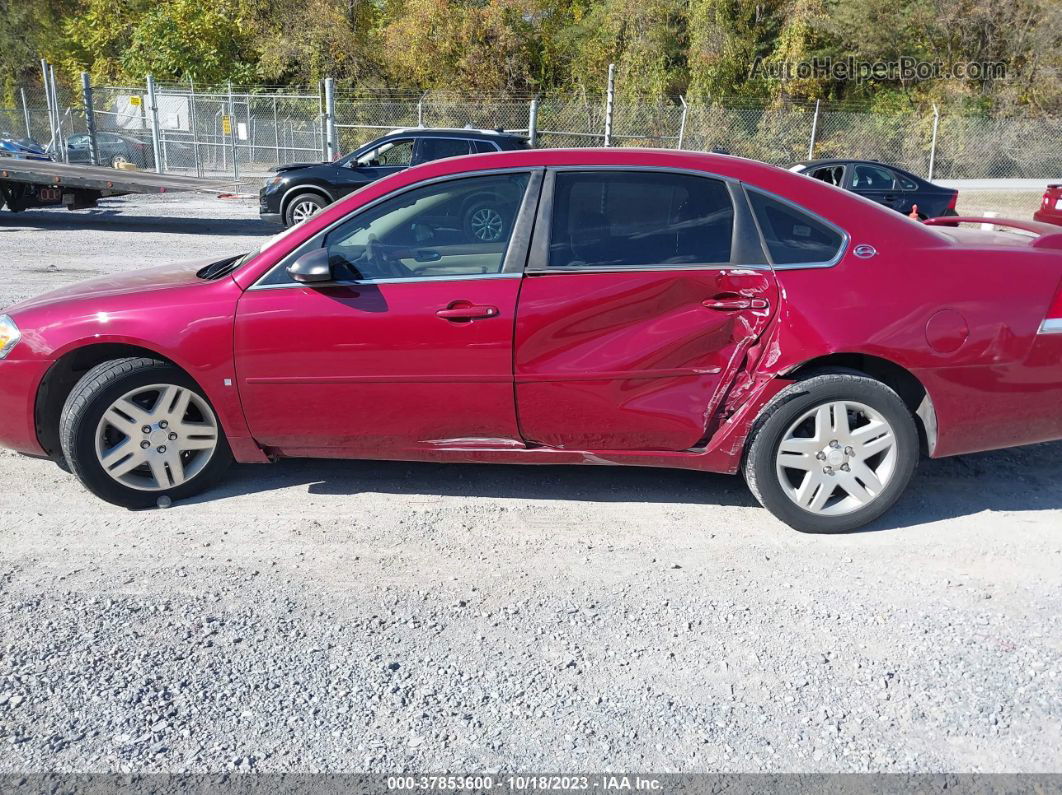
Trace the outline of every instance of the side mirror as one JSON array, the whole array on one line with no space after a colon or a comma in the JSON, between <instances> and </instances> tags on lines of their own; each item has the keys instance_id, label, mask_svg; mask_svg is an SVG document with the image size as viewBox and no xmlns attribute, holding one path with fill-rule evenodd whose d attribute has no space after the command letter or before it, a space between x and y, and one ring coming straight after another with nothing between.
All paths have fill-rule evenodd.
<instances>
[{"instance_id":1,"label":"side mirror","mask_svg":"<svg viewBox=\"0 0 1062 795\"><path fill-rule=\"evenodd\" d=\"M300 256L287 267L286 271L293 280L300 283L318 283L334 281L328 250L325 246L305 253Z\"/></svg>"}]
</instances>

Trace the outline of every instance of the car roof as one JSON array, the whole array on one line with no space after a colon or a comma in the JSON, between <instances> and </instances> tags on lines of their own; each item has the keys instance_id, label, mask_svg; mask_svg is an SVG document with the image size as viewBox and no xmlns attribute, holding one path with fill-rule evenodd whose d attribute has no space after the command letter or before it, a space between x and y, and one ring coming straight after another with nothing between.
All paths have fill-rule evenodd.
<instances>
[{"instance_id":1,"label":"car roof","mask_svg":"<svg viewBox=\"0 0 1062 795\"><path fill-rule=\"evenodd\" d=\"M511 138L524 140L524 136L502 130L495 130L479 128L451 128L408 127L404 128L396 128L388 132L385 136L414 134L423 137L453 137L457 135L466 138L481 139L500 138Z\"/></svg>"}]
</instances>

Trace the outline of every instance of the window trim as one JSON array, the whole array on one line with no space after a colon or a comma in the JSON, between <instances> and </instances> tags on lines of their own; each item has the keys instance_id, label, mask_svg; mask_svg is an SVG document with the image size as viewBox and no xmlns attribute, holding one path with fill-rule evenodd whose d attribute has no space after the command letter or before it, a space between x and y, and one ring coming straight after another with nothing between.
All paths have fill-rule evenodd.
<instances>
[{"instance_id":1,"label":"window trim","mask_svg":"<svg viewBox=\"0 0 1062 795\"><path fill-rule=\"evenodd\" d=\"M822 216L795 202L764 189L745 183L741 183L747 198L749 210L752 215L752 219L759 234L764 252L774 270L816 269L834 267L843 259L847 252L852 236L845 230ZM769 199L784 204L801 213L808 216L841 235L841 243L836 254L830 260L817 262L797 263L775 263L758 218L752 207L750 193L757 193Z\"/></svg>"},{"instance_id":2,"label":"window trim","mask_svg":"<svg viewBox=\"0 0 1062 795\"><path fill-rule=\"evenodd\" d=\"M533 219L540 199L544 168L540 167L515 167L449 174L410 184L396 191L387 193L336 220L289 252L251 284L246 290L269 290L276 289L415 283L477 279L521 278L527 254ZM323 245L324 238L342 224L384 202L420 188L449 181L486 176L517 174L529 174L528 184L518 210L501 271L497 273L481 274L354 280L340 280L308 284L292 281L275 284L262 283L279 270L285 269L302 254Z\"/></svg>"},{"instance_id":3,"label":"window trim","mask_svg":"<svg viewBox=\"0 0 1062 795\"><path fill-rule=\"evenodd\" d=\"M718 270L741 268L770 270L771 266L757 226L741 191L740 182L734 178L697 169L658 166L586 165L547 167L525 271L529 275L596 273L621 273ZM728 189L734 212L730 258L728 263L667 263L656 265L628 266L573 266L549 267L549 256L556 175L565 172L588 172L603 171L616 173L631 172L648 172L692 176L722 182Z\"/></svg>"}]
</instances>

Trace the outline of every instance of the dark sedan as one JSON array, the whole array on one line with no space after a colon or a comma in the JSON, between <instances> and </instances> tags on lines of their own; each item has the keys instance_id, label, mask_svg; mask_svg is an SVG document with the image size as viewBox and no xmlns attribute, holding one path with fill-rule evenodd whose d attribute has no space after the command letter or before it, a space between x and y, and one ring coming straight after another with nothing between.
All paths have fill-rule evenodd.
<instances>
[{"instance_id":1,"label":"dark sedan","mask_svg":"<svg viewBox=\"0 0 1062 795\"><path fill-rule=\"evenodd\" d=\"M332 202L372 182L417 164L462 155L524 149L528 148L528 141L520 135L489 130L409 128L394 130L334 162L289 164L276 167L277 175L269 180L260 192L260 214L263 219L290 226L312 216Z\"/></svg>"},{"instance_id":2,"label":"dark sedan","mask_svg":"<svg viewBox=\"0 0 1062 795\"><path fill-rule=\"evenodd\" d=\"M791 167L791 171L802 173L865 197L906 215L915 212L920 219L957 215L957 190L936 185L895 166L874 161L829 159L801 162Z\"/></svg>"}]
</instances>

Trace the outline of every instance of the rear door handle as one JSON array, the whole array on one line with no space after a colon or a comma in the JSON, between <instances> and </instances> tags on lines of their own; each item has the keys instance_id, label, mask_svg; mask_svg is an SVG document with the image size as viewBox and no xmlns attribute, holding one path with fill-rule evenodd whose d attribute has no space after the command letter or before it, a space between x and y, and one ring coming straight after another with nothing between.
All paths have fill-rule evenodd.
<instances>
[{"instance_id":1,"label":"rear door handle","mask_svg":"<svg viewBox=\"0 0 1062 795\"><path fill-rule=\"evenodd\" d=\"M499 311L497 307L488 305L480 305L462 304L464 305L451 306L445 309L438 310L436 314L438 317L449 320L466 320L495 317L499 315Z\"/></svg>"},{"instance_id":2,"label":"rear door handle","mask_svg":"<svg viewBox=\"0 0 1062 795\"><path fill-rule=\"evenodd\" d=\"M758 298L734 298L732 299L709 299L702 302L702 305L707 308L718 311L736 311L752 309L766 309L770 305L766 299Z\"/></svg>"}]
</instances>

